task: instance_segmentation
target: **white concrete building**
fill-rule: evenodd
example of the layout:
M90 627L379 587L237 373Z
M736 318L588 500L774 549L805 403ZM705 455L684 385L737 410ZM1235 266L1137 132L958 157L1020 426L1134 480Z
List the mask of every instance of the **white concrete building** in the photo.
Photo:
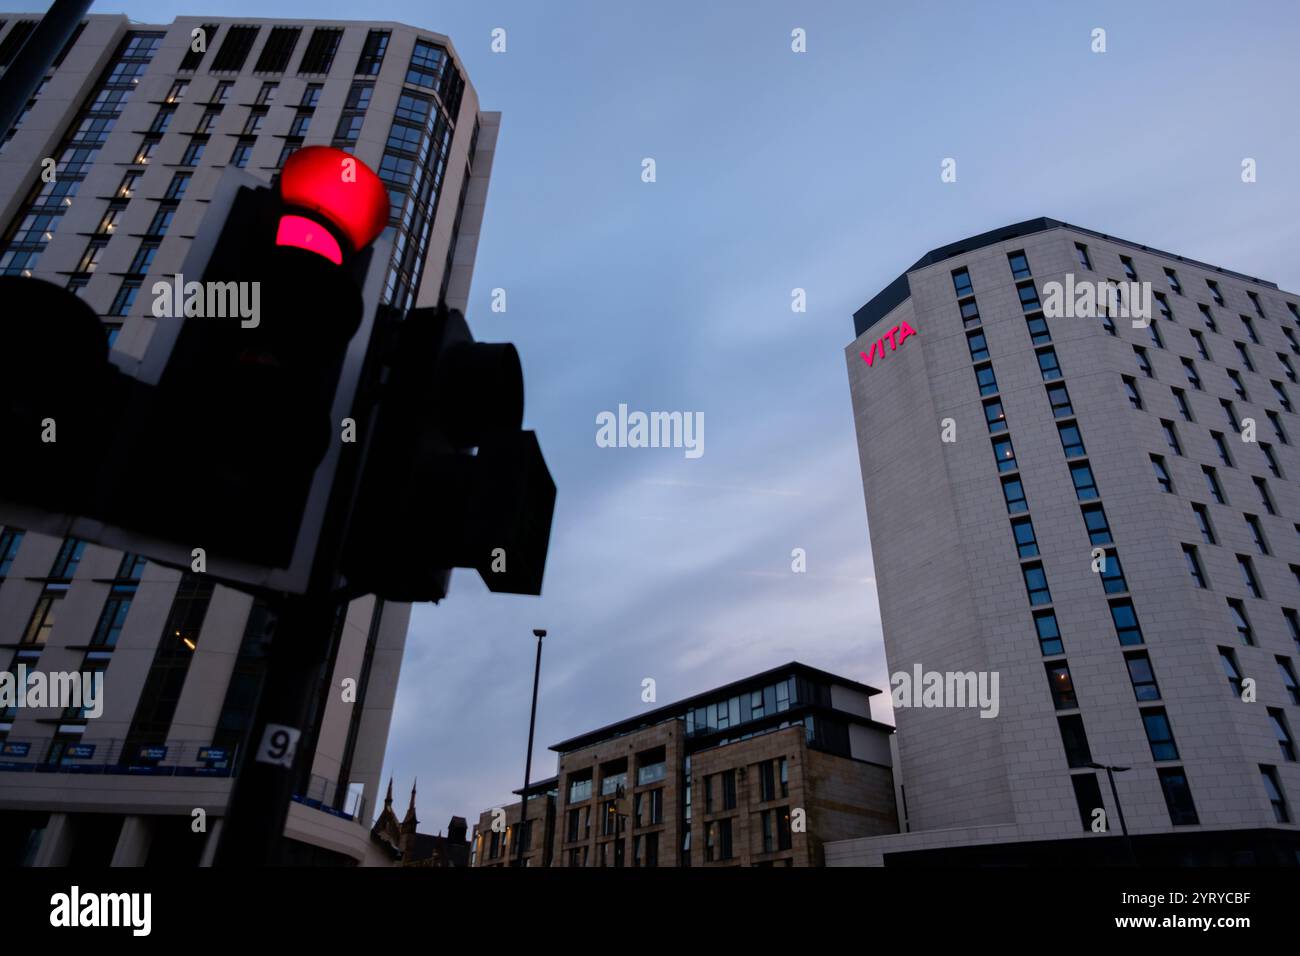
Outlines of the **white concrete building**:
M354 153L385 180L392 196L392 218L370 271L383 270L381 300L399 306L466 306L500 117L484 111L447 37L398 23L185 17L160 26L129 22L125 16L89 16L57 60L0 153L0 272L56 281L76 291L101 315L114 348L142 357L155 323L141 289L179 270L221 176L248 174L269 182L294 148L329 144ZM52 708L0 707L0 860L13 864L194 864L210 861L260 685L265 638L274 630L274 613L246 594L109 549L3 527L0 538L0 666L16 673L19 665L45 672L104 670L106 703L98 718ZM286 828L293 860L351 865L374 853L369 837L410 608L363 597L340 610L332 687L352 676L360 685L355 704L328 694L315 755ZM40 17L6 14L0 27L0 69L6 68ZM46 158L56 163L52 182L40 175ZM196 810L206 812L206 829L195 833Z
M837 843L826 850L830 864L1096 860L1135 854L1142 863L1297 863L1300 774L1294 736L1300 726L1300 450L1300 383L1300 297L1264 281L1050 219L1037 218L932 250L855 314L856 340L845 349L890 674L958 673L997 679L995 705L896 706L901 835ZM1115 311L1054 315L1054 286L1080 310L1079 289L1109 280L1126 285ZM1154 318L1129 318L1147 292ZM1116 803L1104 766L1129 768L1115 773ZM1132 839L1120 840L1120 811Z

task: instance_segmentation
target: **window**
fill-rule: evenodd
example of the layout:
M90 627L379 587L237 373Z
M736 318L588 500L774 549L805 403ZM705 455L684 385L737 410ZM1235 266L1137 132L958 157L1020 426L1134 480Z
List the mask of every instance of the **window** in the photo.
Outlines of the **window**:
M187 166L196 166L201 159L206 145L206 140L197 138L193 138L187 146L180 162L180 165Z
M1182 548L1185 558L1185 562L1192 580L1197 587L1204 589L1208 587L1199 559L1197 548L1193 545L1183 544Z
M96 269L103 250L107 244L107 240L90 240L75 271L83 273L93 273Z
M1273 810L1276 821L1280 823L1289 823L1291 819L1285 798L1283 794L1280 781L1275 767L1260 765L1261 776L1264 788Z
M1014 450L1009 436L1005 435L992 439L992 443L998 470L1002 472L1015 470L1017 466Z
M286 69L301 32L301 27L277 26L272 29L253 70L254 73L283 73Z
M309 129L312 116L312 112L300 111L295 114L288 133L289 137L296 137L300 139L306 135Z
M990 358L985 336L983 331L973 331L967 333L968 346L972 360L978 362L986 361Z
M206 52L206 48L215 40L220 26L216 24L203 24L201 28L205 38L204 49L196 51L192 45L188 48L179 65L179 70L186 71L195 71L201 63Z
M64 596L63 592L43 594L38 600L20 643L26 645L33 645L44 646L55 623L55 609Z
M5 527L0 533L0 580L7 576L17 555L18 550L26 531L11 527Z
M575 803L590 799L592 795L592 776L589 770L582 774L570 775L569 780L569 788L568 803Z
M1186 393L1182 389L1172 388L1171 390L1180 413L1184 420L1190 422L1194 421L1194 419L1186 398Z
M1149 455L1150 459L1152 463L1154 472L1159 486L1165 493L1173 493L1172 479L1168 472L1163 458L1155 455Z
M1253 541L1257 549L1261 554L1266 555L1270 553L1267 545L1262 526L1257 516L1245 513L1244 518Z
M315 28L298 67L298 74L323 74L329 72L343 34L343 29Z
M991 363L975 366L975 372L980 395L990 395L998 392L998 386Z
M1162 293L1158 292L1154 292L1153 294L1158 306L1161 318L1167 321L1173 322L1176 321L1166 296Z
M1001 399L986 399L983 404L987 426L990 433L1005 431L1007 427Z
M369 31L355 70L356 75L376 75L380 72L390 36L390 31L371 30Z
M1031 341L1034 345L1041 345L1051 342L1051 335L1045 319L1041 313L1034 313L1026 316L1027 327L1030 333Z
M314 83L306 85L301 99L299 103L299 107L305 109L313 109L317 106L324 84Z
M1089 537L1090 543L1094 545L1103 545L1113 543L1113 539L1102 504L1083 505L1081 509Z
M173 104L184 98L189 86L189 80L176 80L171 86L164 102L169 104Z
M973 294L973 289L967 268L961 268L951 273L955 291L958 298L966 297Z
M1213 500L1219 504L1226 504L1226 500L1222 492L1215 469L1209 466L1202 466L1202 471L1206 480L1207 488Z
M1247 348L1244 343L1238 342L1233 342L1244 367L1249 371L1255 371L1255 369ZM1234 384L1239 385L1239 380L1234 380Z
M175 114L176 108L174 105L165 105L160 107L154 119L149 128L148 132L152 134L162 134L166 132Z
M1239 372L1232 369L1227 369L1226 372L1236 395L1243 400L1250 401Z
M1293 411L1291 400L1280 382L1270 380L1270 384L1283 409L1288 412Z
M228 28L223 42L210 66L210 72L236 72L240 71L255 41L260 28L256 26L233 26Z
M736 773L733 768L722 772L719 776L721 781L722 809L726 810L735 809L737 801L736 780Z
M1248 337L1252 343L1258 345L1260 342L1252 320L1249 316L1240 315L1241 322L1247 333Z
M1092 757L1088 744L1081 716L1076 714L1059 716L1058 723L1067 760L1067 765L1072 768L1084 767L1093 762Z
M1164 271L1170 287L1175 293L1182 295L1182 288L1175 271L1170 268L1165 268Z
M127 271L130 275L146 275L159 248L159 241L142 241Z
M1113 550L1109 550L1105 553L1101 575L1104 591L1109 594L1126 592L1128 588L1117 552Z
M174 174L163 198L179 200L183 197L186 189L191 178L192 174L187 172L178 172Z
M1288 380L1294 383L1297 382L1297 376L1289 358L1285 353L1275 353L1281 365L1283 366L1285 374Z
M1194 389L1203 391L1201 381L1192 360L1184 357L1180 360L1184 367L1187 379Z
M122 317L128 315L130 310L141 287L141 281L137 279L124 279L110 306L108 314L115 317Z
M1294 762L1296 759L1295 745L1287 724L1284 712L1278 708L1268 708L1267 713L1284 760Z
M218 82L209 101L212 105L224 104L228 102L233 86L233 81L227 81L223 80Z
M1229 684L1233 698L1240 698L1242 693L1242 679L1235 652L1230 648L1220 646L1218 649L1221 665Z
M1138 277L1132 261L1130 257L1121 255L1120 260L1123 266L1126 278L1132 281L1136 281Z
M1033 617L1041 652L1045 657L1064 653L1059 627L1054 611L1049 609L1035 611Z
M1216 303L1221 306L1226 303L1216 281L1207 278L1205 281Z
M249 115L241 131L243 135L248 136L255 135L260 132L265 120L266 112L263 110L251 109Z
M1022 573L1031 606L1051 603L1051 596L1042 564L1038 562L1022 566Z
M1199 332L1195 330L1189 330L1197 350L1198 355L1203 359L1208 361L1212 360L1207 348L1203 335Z
M1211 431L1210 434L1222 463L1228 467L1234 467L1233 462L1224 436L1222 432Z
M1254 571L1252 559L1248 556L1238 554L1236 557L1245 587L1252 597L1259 599L1263 597Z
M1199 821L1193 801L1186 773L1181 767L1166 767L1157 770L1172 824L1177 825L1197 825Z
M1178 752L1166 711L1162 708L1150 708L1142 711L1143 722L1153 758L1158 761L1178 759Z
M1178 439L1174 424L1170 421L1166 420L1161 420L1161 426L1167 443L1174 454L1180 457L1183 453Z
M1210 307L1205 304L1197 304L1200 311L1205 325L1212 332L1218 332L1217 325L1213 317Z
M238 168L242 168L246 167L251 157L254 144L251 140L246 140L240 139L235 145L230 158L230 164Z
M1048 663L1045 665L1049 686L1054 706L1056 710L1071 709L1077 709L1078 705L1068 666L1065 661Z
M1142 644L1144 640L1132 601L1127 598L1110 601L1109 605L1112 619L1120 644L1126 646Z
M1155 348L1164 349L1164 344L1159 329L1158 325L1153 322L1148 325L1147 330L1152 343Z
M1220 404L1230 428L1237 432L1241 431L1239 425L1234 406L1230 400L1221 399Z
M1077 498L1082 501L1097 498L1099 494L1092 471L1087 461L1070 464L1069 469L1076 492Z
M1275 515L1276 513L1265 479L1256 476L1251 479L1256 486L1260 499L1261 503L1268 514Z
M1295 353L1300 354L1300 342L1297 342L1294 331L1289 328L1284 327L1282 330L1287 339L1291 349Z
M278 87L278 83L274 82L263 82L254 101L256 106L269 106L274 100Z
M1136 699L1140 701L1160 700L1160 693L1147 652L1131 652L1125 655L1126 663Z
M1085 455L1086 451L1077 423L1071 421L1058 423L1058 431L1066 458Z
M1253 630L1247 617L1244 603L1237 599L1229 598L1226 602L1234 625L1243 644L1249 646L1254 646Z
M1153 377L1153 372L1146 350L1138 346L1133 346L1139 370L1147 377Z
M1010 267L1014 279L1026 279L1030 277L1031 271L1024 252L1020 250L1007 254Z
M69 581L74 577L86 547L86 542L75 538L67 538L62 542L49 573L48 578L55 581Z
M1295 609L1287 608L1283 608L1282 612L1288 627L1288 632L1297 646L1300 651L1300 614ZM0 564L0 572L4 569ZM1292 566L1292 571L1296 570L1295 566ZM1300 577L1299 573L1296 577Z
M1070 779L1074 790L1077 806L1083 828L1087 832L1092 832L1094 818L1099 810L1104 813L1105 808L1096 774L1088 773L1071 775Z
M220 109L207 109L202 114L195 129L195 133L200 134L207 134L212 132L221 115Z
M1136 410L1141 410L1143 406L1142 400L1136 384L1136 380L1129 376L1121 376L1124 389L1131 406Z
M408 83L431 89L435 88L446 65L446 53L439 47L426 41L418 40L415 46L405 80Z
M1040 371L1043 381L1051 381L1062 378L1062 374L1054 348L1049 346L1038 350L1036 353Z
M1074 414L1067 388L1064 383L1055 383L1047 386L1047 393L1054 417L1060 418Z
M175 214L177 206L171 202L159 205L146 231L146 235L153 236L163 236L167 231Z
M1075 243L1075 247L1080 264L1087 270L1091 270L1092 268L1090 257L1088 251L1087 246L1081 243Z
M1272 410L1266 410L1266 415L1275 434L1276 439L1282 444L1289 444L1289 440L1282 426L1280 418L1276 412Z
M1298 684L1295 672L1289 658L1281 656L1276 656L1275 661L1284 687L1292 703L1300 706L1300 684Z
M1208 514L1208 510L1205 505L1197 503L1192 503L1192 508L1197 525L1201 533L1204 543L1212 545L1217 543Z
M1012 520L1011 525L1018 552L1018 558L1029 558L1038 556L1039 552L1031 519L1028 516Z

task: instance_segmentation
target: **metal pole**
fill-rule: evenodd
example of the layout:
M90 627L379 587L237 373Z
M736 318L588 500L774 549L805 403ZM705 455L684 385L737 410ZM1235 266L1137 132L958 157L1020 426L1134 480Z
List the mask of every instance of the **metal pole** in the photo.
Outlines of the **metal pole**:
M528 739L525 774L519 827L516 836L516 867L523 867L524 835L526 829L528 809L527 805L528 791L531 781L531 758L533 749L542 646L542 641L547 632L543 629L535 629L533 633L537 638L536 658Z
M26 107L35 90L91 5L90 0L54 0L47 12L23 45L0 78L0 142L4 141L18 117Z
M1114 768L1110 766L1105 766L1121 828L1122 834L1128 854L1133 865L1137 865L1136 857L1127 828L1115 782L1114 773Z

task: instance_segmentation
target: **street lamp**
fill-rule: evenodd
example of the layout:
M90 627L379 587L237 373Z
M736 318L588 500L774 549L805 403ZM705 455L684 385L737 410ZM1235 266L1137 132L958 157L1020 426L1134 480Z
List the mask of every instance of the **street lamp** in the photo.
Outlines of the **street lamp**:
M526 759L525 775L522 796L519 828L516 841L516 867L523 867L524 837L526 832L528 791L531 781L531 758L533 748L542 645L542 641L548 632L544 629L533 629L533 635L537 638L535 669Z
M1086 765L1093 769L1106 771L1120 824L1123 838L1132 864L1136 866L1137 862L1130 837L1128 833L1114 778L1114 773L1129 771L1131 767L1105 765L1095 762L1091 762Z

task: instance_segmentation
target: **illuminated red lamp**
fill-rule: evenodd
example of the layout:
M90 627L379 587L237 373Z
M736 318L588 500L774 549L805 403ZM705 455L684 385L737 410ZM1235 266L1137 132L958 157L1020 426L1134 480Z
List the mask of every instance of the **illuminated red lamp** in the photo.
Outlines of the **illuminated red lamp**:
M310 146L295 151L285 162L279 185L280 194L285 204L313 212L340 232L354 251L362 249L377 237L388 223L390 204L387 188L376 174L359 159L341 150L322 146ZM282 217L277 230L276 244L304 248L322 255L336 263L342 263L343 252L336 238L323 226L304 216L291 214Z

